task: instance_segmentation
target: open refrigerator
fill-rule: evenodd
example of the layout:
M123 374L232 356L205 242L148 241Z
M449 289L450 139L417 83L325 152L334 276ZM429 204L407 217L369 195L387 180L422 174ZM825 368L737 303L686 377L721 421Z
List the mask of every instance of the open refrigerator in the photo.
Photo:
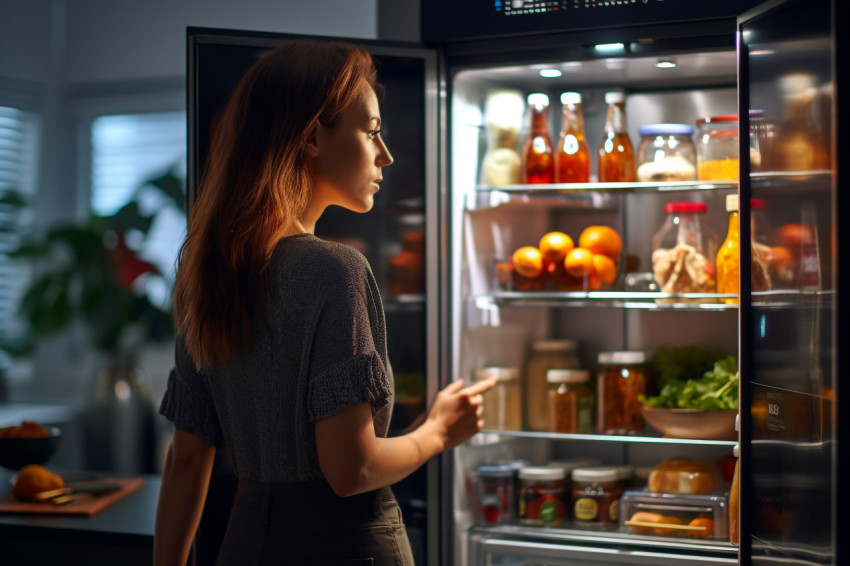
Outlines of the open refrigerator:
M840 337L838 249L847 239L839 231L838 165L846 151L837 129L842 82L836 25L838 1L715 2L696 5L688 0L560 1L499 0L460 4L445 0L422 0L423 45L357 40L375 54L386 94L381 103L384 137L395 159L376 198L375 211L363 216L334 210L317 227L317 235L349 243L367 254L384 297L390 354L398 390L391 434L400 434L418 422L436 392L456 377L471 380L476 370L491 366L518 368L522 383L532 342L565 338L577 344L578 364L597 379L600 352L641 351L649 357L664 345L697 345L737 356L741 373L739 432L719 438L670 438L649 427L635 434L564 433L518 427L511 431L487 429L464 445L433 460L394 490L401 504L418 564L470 566L654 564L838 564L841 497L837 440L842 424L837 414ZM487 148L487 96L503 90L550 95L549 132L555 144L561 123L560 93L581 92L593 173L606 115L605 93L624 92L629 138L637 150L642 125L658 123L694 124L699 117L736 116L740 180L599 183L485 184L481 175ZM667 459L722 461L740 453L740 543L729 541L729 483L724 476L699 514L715 519L716 537L683 537L683 531L636 531L622 520L581 529L568 520L556 525L527 525L513 519L493 524L482 521L477 493L481 466L579 461L630 470L638 479ZM663 224L668 201L694 201L707 208L701 223L722 243L729 220L725 206L728 195L739 195L741 242L752 240L751 220L764 214L774 228L765 244L775 246L780 225L805 224L811 236L794 248L795 276L769 290L751 289L751 247L741 246L740 294L694 293L666 294L625 275L652 272L653 236ZM251 63L270 48L294 36L250 31L188 28L189 207L193 201L214 117ZM623 239L614 281L602 288L524 289L502 271L516 248L536 244L544 233L558 229L576 238L587 226L612 226ZM817 166L789 170L772 140L787 127L788 75L807 75L808 137L824 148ZM226 522L233 483L223 458L215 473L196 547L201 557L212 557ZM645 505L638 480L618 506L630 514ZM528 113L523 107L516 150L527 135ZM799 276L801 264L815 265L816 280ZM751 198L770 204L753 213ZM661 60L675 60L676 68L658 68ZM558 69L560 77L541 77L545 69ZM678 506L696 505L685 497Z

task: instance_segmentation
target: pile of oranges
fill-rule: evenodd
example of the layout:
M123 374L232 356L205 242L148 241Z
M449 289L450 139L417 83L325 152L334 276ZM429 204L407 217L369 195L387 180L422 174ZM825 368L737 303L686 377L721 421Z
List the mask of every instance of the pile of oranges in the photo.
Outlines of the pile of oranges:
M622 249L622 240L618 232L609 226L595 225L588 227L581 232L577 246L571 237L563 232L553 231L545 234L537 246L522 246L512 254L510 266L506 266L512 278L514 289L523 291L549 288L557 290L597 290L614 283L617 277L617 260ZM502 273L497 272L501 283L507 283L507 274L503 268Z

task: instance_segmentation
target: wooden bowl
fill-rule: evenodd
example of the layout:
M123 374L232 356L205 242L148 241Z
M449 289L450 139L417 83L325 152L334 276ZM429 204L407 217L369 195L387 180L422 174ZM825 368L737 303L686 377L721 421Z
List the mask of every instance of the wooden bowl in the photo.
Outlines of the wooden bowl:
M683 438L705 440L732 440L737 439L738 434L735 430L735 421L738 410L732 410L670 409L641 407L641 412L646 423L666 436L676 438Z

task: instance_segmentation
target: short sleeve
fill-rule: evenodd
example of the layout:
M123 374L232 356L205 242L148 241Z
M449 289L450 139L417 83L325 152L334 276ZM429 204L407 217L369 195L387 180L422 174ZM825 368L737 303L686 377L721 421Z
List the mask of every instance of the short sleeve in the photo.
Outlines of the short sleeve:
M383 311L374 279L367 263L362 270L347 270L336 279L327 293L317 314L311 343L308 372L308 418L313 422L333 415L347 407L366 402L372 406L373 414L388 404L391 394L386 364L386 342Z
M196 370L178 337L175 353L175 367L171 370L168 380L167 389L160 405L159 413L166 417L179 430L197 435L210 445L222 446L223 439L219 421L208 386L203 375Z

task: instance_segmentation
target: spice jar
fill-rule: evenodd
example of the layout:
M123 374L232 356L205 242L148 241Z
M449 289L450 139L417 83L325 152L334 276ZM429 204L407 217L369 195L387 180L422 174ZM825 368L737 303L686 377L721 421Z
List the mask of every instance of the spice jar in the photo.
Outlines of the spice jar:
M697 119L698 132L697 155L699 180L722 181L736 181L738 177L739 164L738 159L738 115L722 115Z
M496 430L520 430L522 425L522 410L521 401L520 374L518 368L502 367L487 367L475 371L473 375L475 380L479 381L495 377L497 381L495 386L482 394L483 418L486 424L486 428Z
M696 150L692 138L694 131L692 126L685 124L654 124L640 127L639 132L641 137L637 152L637 180L643 182L683 181L696 180L697 176L696 161Z
M617 351L615 352L601 352L598 357L600 367L597 379L597 397L598 401L597 412L597 431L603 434L636 434L643 431L644 425L638 397L648 392L648 382L645 353L640 351Z
M549 432L586 434L591 432L592 426L593 396L588 384L590 375L588 370L551 369L547 371L546 378L549 385Z
M663 225L654 235L652 241L652 260L653 274L661 292L673 294L690 293L715 293L715 260L717 249L717 237L702 221L707 209L705 203L695 202L667 202L663 208L666 215ZM688 302L677 297L679 302Z
M620 475L616 469L608 467L592 467L590 468L576 468L572 473L573 522L576 527L593 528L602 528L616 525L619 517L620 498L623 490L619 482Z
M548 397L549 387L546 376L549 369L580 369L580 362L576 353L577 343L573 340L539 340L533 342L531 352L526 366L525 405L526 426L529 430L542 431L549 431L549 401Z
M567 517L567 503L569 496L566 487L566 472L563 467L551 466L532 466L520 470L518 474L518 518L521 523L539 525L555 525L564 521Z
M493 524L511 521L514 514L515 497L514 493L515 485L516 469L508 465L496 465L494 466L482 466L477 469L476 504L475 506L478 522L484 524Z

